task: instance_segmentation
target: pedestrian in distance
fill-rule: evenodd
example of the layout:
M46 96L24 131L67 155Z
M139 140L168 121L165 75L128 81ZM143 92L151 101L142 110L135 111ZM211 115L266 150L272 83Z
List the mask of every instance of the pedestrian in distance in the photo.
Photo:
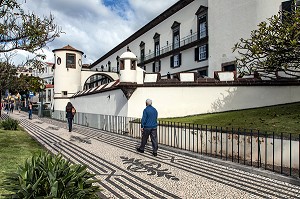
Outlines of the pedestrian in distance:
M76 112L76 110L70 101L69 103L68 101L66 108L66 116L68 123L68 128L70 133L72 130L72 124L74 116Z
M5 109L8 115L10 107L10 106L9 102L6 102Z
M28 106L29 118L30 119L32 119L32 113L33 107L32 102L29 102Z
M14 101L11 101L10 106L10 112L13 113L14 109Z
M152 144L152 149L153 149L152 153L156 158L157 154L158 147L157 136L157 121L158 113L156 109L152 106L152 101L151 99L147 99L146 102L146 108L144 109L141 123L141 127L142 137L140 147L137 148L137 151L141 153L144 153L145 146L149 137L150 136Z

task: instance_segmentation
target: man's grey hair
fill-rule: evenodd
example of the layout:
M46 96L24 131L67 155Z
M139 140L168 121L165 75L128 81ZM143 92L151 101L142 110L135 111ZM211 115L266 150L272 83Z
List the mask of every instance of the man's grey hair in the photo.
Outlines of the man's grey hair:
M147 105L152 105L152 100L151 99L147 99L146 102Z

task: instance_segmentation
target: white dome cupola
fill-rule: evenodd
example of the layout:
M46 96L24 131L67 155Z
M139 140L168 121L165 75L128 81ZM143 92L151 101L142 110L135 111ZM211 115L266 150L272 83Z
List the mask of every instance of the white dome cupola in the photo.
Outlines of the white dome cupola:
M136 73L137 67L137 58L135 54L133 53L128 49L127 48L127 52L125 52L121 55L119 60L120 70L120 82L128 82L135 83L137 82L136 78L137 72Z

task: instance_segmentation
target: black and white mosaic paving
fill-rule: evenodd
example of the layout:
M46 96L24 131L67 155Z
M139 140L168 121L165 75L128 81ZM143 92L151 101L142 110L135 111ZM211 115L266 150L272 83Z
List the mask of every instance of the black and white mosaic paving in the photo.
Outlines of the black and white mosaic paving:
M83 126L74 125L73 132L69 133L66 129L66 123L48 119L45 118L41 119L42 124L36 123L20 117L21 125L42 144L54 153L61 152L66 158L70 158L74 162L88 165L91 172L95 173L97 178L101 180L100 185L104 190L102 193L109 198L300 198L299 186L287 183L246 172L179 154L166 150L160 149L157 157L153 157L151 153L151 148L146 148L144 154L137 153L135 149L139 141L120 136ZM91 144L77 141L69 141L72 136L83 137L91 140ZM56 131L51 131L43 126L51 124L60 128Z

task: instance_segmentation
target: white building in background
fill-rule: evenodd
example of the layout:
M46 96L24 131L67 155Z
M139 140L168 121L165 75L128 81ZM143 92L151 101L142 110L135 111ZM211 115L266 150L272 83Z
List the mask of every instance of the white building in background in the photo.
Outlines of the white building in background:
M286 4L291 5L291 1L283 2L279 0L228 0L224 1L210 0L181 0L172 6L128 38L96 61L88 69L82 66L83 52L68 45L62 48L53 50L55 55L54 84L54 95L53 118L64 119L64 113L67 102L71 101L76 108L78 113L88 114L92 117L96 114L132 117L141 117L141 112L145 106L145 101L148 97L153 100L154 105L158 110L160 118L173 117L234 110L296 102L300 101L300 81L266 81L253 78L241 79L236 77L235 53L232 53L232 47L241 38L247 38L252 30L256 29L258 23L275 14L281 9L286 8ZM78 118L83 121L87 118Z
M101 57L91 65L92 70L119 71L118 59L123 52L125 52L127 47L137 56L138 60L137 65L142 68L147 72L159 72L163 78L169 73L172 75L177 73L190 71L195 72L202 76L214 77L214 71L236 71L235 57L239 54L231 52L234 44L238 42L240 38L249 38L252 30L257 29L259 23L276 14L282 9L290 9L292 0L207 0L180 0L111 50Z
M53 79L54 63L46 62L42 62L42 64L40 68L34 68L31 64L22 66L19 66L17 69L17 73L19 77L21 74L27 76L31 76L38 77L42 79L45 85L45 90L43 94L43 103L46 103L49 108L51 107L53 100L54 92ZM34 102L38 102L40 98L39 99L39 94L38 94L31 99Z

